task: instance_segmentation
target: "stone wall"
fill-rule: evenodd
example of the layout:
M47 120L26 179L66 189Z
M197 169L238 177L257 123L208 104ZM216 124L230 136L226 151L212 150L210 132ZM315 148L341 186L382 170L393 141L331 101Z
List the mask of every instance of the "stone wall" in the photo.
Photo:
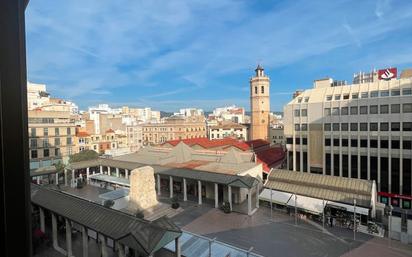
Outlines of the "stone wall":
M154 172L153 168L149 166L145 166L132 170L129 178L130 180L130 190L129 194L130 200L130 204L135 208L142 210L153 207L158 204L155 187L155 183Z

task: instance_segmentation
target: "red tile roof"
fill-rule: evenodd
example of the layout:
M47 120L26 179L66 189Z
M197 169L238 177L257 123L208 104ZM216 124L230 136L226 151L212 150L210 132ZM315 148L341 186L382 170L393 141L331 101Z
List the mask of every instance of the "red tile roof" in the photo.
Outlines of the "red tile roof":
M106 133L114 133L116 132L112 129L110 127L107 131L106 129Z
M76 136L79 137L86 137L90 136L90 134L84 131L80 131L76 133Z
M254 149L264 146L270 145L270 143L268 141L260 139L255 139L257 140L252 140L244 142L250 147L253 147Z
M279 147L274 147L276 148L270 148L260 151L256 153L257 161L258 163L262 163L263 167L263 170L267 173L269 172L271 168L279 164L283 161L285 157L285 153L283 149Z

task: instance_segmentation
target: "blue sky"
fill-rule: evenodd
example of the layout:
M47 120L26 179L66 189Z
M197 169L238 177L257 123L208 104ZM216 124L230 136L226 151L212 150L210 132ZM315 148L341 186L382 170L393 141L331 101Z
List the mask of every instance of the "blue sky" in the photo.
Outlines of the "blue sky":
M284 105L289 101L294 90L311 88L314 79L326 77L351 81L354 72L369 71L374 68L397 67L401 69L412 66L412 1L375 1L337 1L202 0L173 1L139 0L36 0L30 2L26 15L28 79L33 82L47 84L48 90L53 96L74 100L82 109L101 103L108 103L114 106L128 105L138 107L148 106L165 111L173 111L186 107L196 107L210 110L219 106L234 104L249 108L249 81L258 62L262 63L271 79L271 111L282 111Z

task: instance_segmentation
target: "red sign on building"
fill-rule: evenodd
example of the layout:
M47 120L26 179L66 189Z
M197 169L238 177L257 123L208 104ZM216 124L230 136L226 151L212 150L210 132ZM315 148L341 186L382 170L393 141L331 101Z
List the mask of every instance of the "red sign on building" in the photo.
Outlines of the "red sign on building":
M378 70L378 79L381 80L389 80L397 78L397 68L388 68L386 69Z

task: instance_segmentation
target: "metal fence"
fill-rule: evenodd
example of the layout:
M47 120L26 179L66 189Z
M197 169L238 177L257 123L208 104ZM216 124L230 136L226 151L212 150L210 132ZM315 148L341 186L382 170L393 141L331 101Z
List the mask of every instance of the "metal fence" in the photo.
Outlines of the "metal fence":
M181 255L188 257L262 257L264 256L254 253L253 252L253 248L247 249L243 249L212 239L186 231L183 231L181 238L180 236L181 250ZM175 242L170 242L165 248L175 253Z

